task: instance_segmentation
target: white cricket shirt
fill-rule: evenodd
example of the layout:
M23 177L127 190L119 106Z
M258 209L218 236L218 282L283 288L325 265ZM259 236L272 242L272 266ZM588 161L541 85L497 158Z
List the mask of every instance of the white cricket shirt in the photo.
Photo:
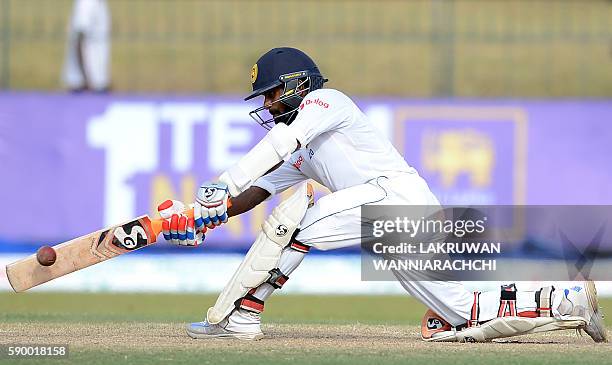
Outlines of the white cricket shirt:
M301 148L293 153L290 158L277 169L255 181L253 185L261 187L272 194L279 193L299 182L310 178L325 186L333 192L360 184L380 176L392 177L402 173L417 173L407 163L376 125L369 121L365 115L347 95L335 89L319 89L308 94L300 105L297 117L289 127L296 130L298 135L304 136L300 142Z

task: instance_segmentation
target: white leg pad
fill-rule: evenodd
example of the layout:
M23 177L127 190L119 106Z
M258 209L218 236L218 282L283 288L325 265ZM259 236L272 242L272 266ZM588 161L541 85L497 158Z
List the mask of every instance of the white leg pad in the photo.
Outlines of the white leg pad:
M266 281L270 276L269 271L278 266L282 250L288 245L293 234L299 225L312 201L312 186L304 182L292 196L277 206L263 224L262 229L241 264L219 296L214 306L207 311L207 319L209 323L216 324L222 321L235 307L235 302L247 294L249 290L257 287Z
M551 317L538 317L534 318L524 317L500 317L486 322L478 326L466 328L460 331L454 329L437 333L429 338L422 338L426 341L463 342L486 342L495 339L534 333L558 330L583 328L586 324L584 318L578 317L566 318L562 320Z

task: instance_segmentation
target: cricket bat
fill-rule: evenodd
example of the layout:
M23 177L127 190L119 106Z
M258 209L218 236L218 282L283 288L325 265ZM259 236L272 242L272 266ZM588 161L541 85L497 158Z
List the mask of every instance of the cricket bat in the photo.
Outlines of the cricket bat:
M88 234L51 247L56 251L56 262L50 266L42 266L38 261L35 254L5 266L8 280L15 292L22 292L38 285L120 255L146 247L155 243L162 230L163 219L152 219L147 215L143 215L125 223ZM189 217L193 217L193 208L185 212Z

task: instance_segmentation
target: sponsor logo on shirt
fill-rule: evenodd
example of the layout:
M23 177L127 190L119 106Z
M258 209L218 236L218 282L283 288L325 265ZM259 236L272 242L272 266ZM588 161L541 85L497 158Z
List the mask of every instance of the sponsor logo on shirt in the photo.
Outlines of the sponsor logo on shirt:
M314 151L311 149L309 149L309 154L308 152L309 158L309 159L313 159L312 158L314 155Z
M296 161L293 165L296 169L300 170L302 164L304 160L304 158L300 155Z
M301 103L300 105L300 109L301 111L304 107L312 104L317 105L321 107L326 109L329 108L329 103L326 102L317 98L313 100L312 99L308 99Z

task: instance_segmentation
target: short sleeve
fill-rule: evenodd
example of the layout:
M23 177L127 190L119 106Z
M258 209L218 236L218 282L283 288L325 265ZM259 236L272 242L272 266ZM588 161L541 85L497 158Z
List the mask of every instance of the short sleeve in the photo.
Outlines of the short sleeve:
M342 126L346 121L350 119L351 107L350 99L339 91L331 89L319 89L308 94L301 103L295 120L288 126L296 131L301 140L298 140L303 148L315 138L325 132L336 129Z
M292 158L289 160L283 163L280 167L266 175L262 176L253 183L253 186L257 186L267 191L272 195L282 192L296 184L307 179L307 177L293 165Z

